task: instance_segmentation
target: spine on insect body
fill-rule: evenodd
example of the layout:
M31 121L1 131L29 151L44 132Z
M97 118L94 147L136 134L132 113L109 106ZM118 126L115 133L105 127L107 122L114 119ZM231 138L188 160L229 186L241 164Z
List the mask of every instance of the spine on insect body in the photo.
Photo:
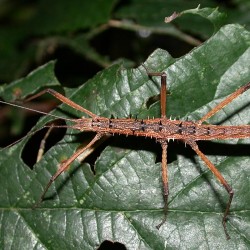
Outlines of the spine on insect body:
M149 137L157 139L165 139L200 140L223 139L241 138L245 138L250 137L250 125L233 126L213 125L207 125L199 124L193 121L171 120L166 118L146 119L111 119L100 117L94 119L90 118L84 118L76 120L76 124L73 127L82 131L93 131L98 133L117 134L131 135Z

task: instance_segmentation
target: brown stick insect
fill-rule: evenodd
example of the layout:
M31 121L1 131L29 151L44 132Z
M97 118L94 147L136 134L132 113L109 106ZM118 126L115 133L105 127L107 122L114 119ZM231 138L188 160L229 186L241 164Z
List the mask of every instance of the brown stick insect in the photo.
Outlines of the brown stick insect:
M250 125L231 126L204 124L203 123L231 102L237 97L246 91L250 88L250 82L241 87L217 105L199 120L197 121L171 120L166 117L167 78L167 74L163 72L159 73L149 72L145 69L149 77L161 77L161 82L160 99L161 117L150 119L138 119L126 118L118 119L101 117L82 107L61 94L52 89L46 89L25 100L29 101L46 93L49 93L57 99L71 107L82 112L90 118L66 119L74 124L67 127L82 131L91 131L96 133L93 139L84 147L79 149L68 159L60 164L59 168L55 174L51 177L42 194L39 201L35 205L39 205L44 199L46 194L52 183L56 180L59 175L68 169L70 165L75 159L92 146L105 135L120 134L135 136L150 137L155 139L162 146L162 162L161 166L162 170L163 194L164 202L164 219L156 226L158 230L163 225L167 218L168 202L169 191L168 184L167 155L168 141L172 139L180 140L191 147L204 162L206 165L229 194L229 198L224 213L222 221L223 226L227 239L230 238L227 230L226 223L234 193L231 187L214 165L200 150L197 144L198 140L205 140L222 139L220 140L239 138L250 138Z

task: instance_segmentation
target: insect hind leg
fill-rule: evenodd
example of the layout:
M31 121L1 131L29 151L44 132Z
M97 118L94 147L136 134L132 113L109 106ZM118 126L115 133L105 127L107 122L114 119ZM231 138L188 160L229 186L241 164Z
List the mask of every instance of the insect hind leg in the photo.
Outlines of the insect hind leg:
M217 105L205 115L199 120L197 122L198 124L202 124L205 121L211 117L219 111L230 103L236 98L240 95L242 94L250 88L250 82L236 90L235 92L230 95L225 99Z
M222 222L225 234L227 239L230 239L230 237L227 230L226 224L230 208L232 200L234 195L234 190L233 192L232 188L227 182L219 171L207 157L200 151L196 142L191 140L185 140L184 142L191 146L191 147L204 162L206 165L211 171L215 176L220 183L221 183L228 193L229 194L229 198L226 207L223 217Z

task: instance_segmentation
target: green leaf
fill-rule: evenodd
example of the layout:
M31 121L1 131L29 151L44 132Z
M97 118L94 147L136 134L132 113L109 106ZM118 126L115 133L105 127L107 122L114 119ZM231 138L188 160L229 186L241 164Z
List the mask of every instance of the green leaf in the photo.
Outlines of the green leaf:
M122 8L115 13L124 18L135 18L140 24L152 26L153 25L157 25L165 26L163 21L165 16L174 12L175 11L179 12L185 9L192 9L198 6L197 1L192 0L188 2L184 0L179 1L169 0L167 5L165 1L159 0L158 1L148 0L146 4L142 2L135 0L132 0L131 3L121 7ZM202 2L204 6L213 6L215 2L207 0ZM145 11L139 11L143 9ZM194 26L191 23L190 26Z
M204 18L210 21L214 26L214 32L217 32L221 26L225 23L226 15L225 13L222 13L218 11L218 8L202 8L201 10L200 5L197 8L193 9L186 10L181 12L182 13L175 13L170 17L165 18L165 22L170 22L176 18L186 14L190 14L199 15Z
M24 99L29 95L31 95L37 92L42 88L46 87L59 86L60 84L54 74L55 61L52 61L42 66L41 66L37 69L24 78L13 82L11 84L7 84L0 86L0 97L4 98L5 101L14 101L20 99Z
M122 20L122 23L119 27L140 31L143 30L154 33L165 34L176 37L181 40L194 45L197 46L198 42L195 38L185 33L194 34L200 38L208 38L222 26L225 22L230 23L239 23L249 28L249 4L245 3L236 3L232 8L228 5L218 3L218 1L208 0L201 1L191 0L188 1L182 0L177 1L173 0L163 1L165 0L150 0L144 1L132 0L125 5L118 6L114 16ZM164 24L164 17L170 17L174 13L185 13L181 18L177 18L174 23L168 23L168 25ZM199 4L202 8L196 8ZM135 24L132 22L127 20L133 20ZM197 14L195 15L186 15L189 14ZM218 12L218 5L220 10Z
M2 249L14 248L37 249L96 249L104 240L119 241L129 249L239 249L248 249L250 245L250 218L249 181L250 171L249 140L238 140L222 142L206 142L201 144L203 150L223 175L235 192L227 225L231 240L227 241L221 223L222 217L228 197L227 193L197 156L186 154L190 150L180 143L170 143L168 156L171 161L168 166L169 170L169 209L166 223L158 231L155 227L163 217L163 205L160 163L156 161L156 154L160 154L160 148L154 140L121 136L116 136L110 141L95 162L95 175L87 163L74 162L68 171L60 176L51 187L40 207L32 210L32 206L39 198L50 177L55 173L59 163L70 157L82 142L75 131L69 129L63 140L48 151L32 170L26 166L21 158L22 151L27 142L28 138L10 148L2 150L0 156L0 206L0 228L1 236L0 245ZM152 53L144 64L150 72L160 72L165 71L168 75L167 116L196 120L200 118L219 102L239 87L249 82L250 33L239 25L227 25L222 28L206 42L181 58L175 60L165 51L159 49ZM160 85L157 77L149 79L143 67L132 69L124 69L119 63L103 71L75 90L67 91L69 98L95 113L107 117L127 117L131 114L140 118L159 117L159 102L152 103L147 110L148 101L158 94ZM208 121L214 124L250 124L249 109L249 93L246 92ZM56 113L65 117L82 116L80 113L63 104ZM38 127L47 121L49 117L39 120Z
M212 27L210 22L203 18L196 16L186 15L176 21L177 25L170 23L166 25L164 22L165 17L172 15L175 12L179 13L185 10L195 9L200 2L194 0L188 1L182 0L178 1L170 0L166 3L166 1L162 0L154 1L156 0L147 0L147 3L135 0L129 2L131 3L121 7L121 8L116 11L115 16L120 19L123 18L126 26L126 20L129 18L136 21L136 23L142 26L141 29L144 27L146 30L151 27L152 32L158 32L161 34L167 34L176 37L189 43L197 46L197 41L192 37L190 37L182 31L187 31L192 34L196 34L202 37L208 38L213 32ZM211 7L209 8L214 8L219 4L210 0L206 0L202 2L202 6Z

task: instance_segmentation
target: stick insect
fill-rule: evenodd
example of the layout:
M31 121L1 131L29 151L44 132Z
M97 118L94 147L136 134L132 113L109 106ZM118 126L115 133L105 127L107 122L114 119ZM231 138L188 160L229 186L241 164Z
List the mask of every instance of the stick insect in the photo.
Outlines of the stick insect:
M162 162L161 167L163 188L164 210L164 216L162 221L156 226L158 230L165 222L167 218L169 189L168 184L167 151L169 139L176 139L181 141L190 146L203 161L227 192L229 197L224 214L222 219L222 223L227 240L230 238L227 230L226 223L229 214L230 208L234 193L231 187L214 165L200 150L196 141L203 140L245 138L250 138L250 125L231 126L204 124L203 123L231 102L237 97L246 91L250 88L250 82L238 89L218 104L198 121L171 120L166 117L167 78L166 72L150 72L145 68L149 77L160 77L161 81L160 98L161 117L152 119L131 119L133 118L112 119L99 116L93 113L52 89L46 89L34 95L26 100L27 102L47 93L69 106L84 113L90 118L67 119L74 124L67 127L82 131L91 131L96 133L93 139L84 147L79 149L68 159L60 164L59 168L55 174L51 177L35 207L39 205L44 199L47 192L51 185L63 172L67 170L73 161L84 152L90 148L99 140L106 135L112 134L148 137L154 138L161 145L162 151Z

